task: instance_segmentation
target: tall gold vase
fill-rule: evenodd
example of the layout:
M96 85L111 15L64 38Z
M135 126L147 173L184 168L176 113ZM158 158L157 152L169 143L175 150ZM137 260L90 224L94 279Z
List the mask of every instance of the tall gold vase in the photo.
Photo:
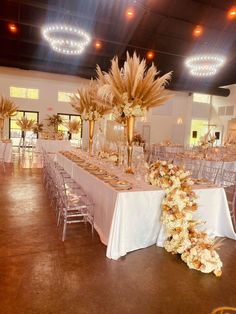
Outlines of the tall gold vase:
M4 119L2 118L0 118L0 140L3 140L3 135L4 123Z
M89 120L89 154L91 157L92 153L93 139L94 134L95 120Z
M127 163L128 167L126 171L126 173L128 173L133 174L134 172L132 168L132 161L133 145L132 141L133 142L134 131L135 117L133 116L131 116L127 118L127 127L126 131L127 133L127 140L128 144L127 149L128 160Z

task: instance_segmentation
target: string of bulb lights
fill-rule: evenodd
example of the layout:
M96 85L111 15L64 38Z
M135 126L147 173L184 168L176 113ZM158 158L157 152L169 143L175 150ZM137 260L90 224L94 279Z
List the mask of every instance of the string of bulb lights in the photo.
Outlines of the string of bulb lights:
M89 34L80 28L69 25L61 24L50 24L52 25L47 25L42 28L42 32L44 39L48 41L52 49L53 50L59 53L70 55L79 55L84 51L85 47L89 45L91 41L91 38ZM215 75L219 70L226 60L224 56L209 54L210 55L203 54L201 55L195 55L190 57L185 60L185 64L189 71L190 75L197 77L206 77ZM135 0L131 6L127 9L126 14L127 18L132 19L135 15L135 11L134 7L139 3ZM204 30L203 26L197 25L193 31L193 37L199 37L203 34ZM236 15L236 9L234 5L227 13L227 17L230 19L234 19ZM149 50L146 55L147 60L153 60L155 53ZM94 45L95 49L100 49L102 45L100 41L96 41Z
M43 36L49 43L52 49L57 52L64 54L73 55L77 55L82 53L87 45L91 42L91 38L89 34L80 28L68 25L60 24L50 24L52 25L47 25L42 28L42 32Z
M218 55L208 54L210 55L203 54L205 55L200 55L192 56L188 58L185 60L185 64L190 70L190 74L194 76L204 77L211 76L215 75L223 64L224 64L226 60L224 56Z

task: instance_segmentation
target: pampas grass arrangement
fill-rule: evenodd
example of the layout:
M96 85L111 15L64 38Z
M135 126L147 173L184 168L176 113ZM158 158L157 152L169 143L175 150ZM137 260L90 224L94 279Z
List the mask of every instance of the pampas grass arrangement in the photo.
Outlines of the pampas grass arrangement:
M106 105L105 103L98 94L98 86L97 81L91 79L89 84L78 89L76 93L71 97L71 104L75 111L79 113L81 116L83 120L97 120L101 117L106 113L108 113L111 109L111 107L107 101Z
M116 118L124 116L128 117L131 116L143 116L146 110L153 107L160 106L172 97L166 89L165 89L171 78L171 72L159 77L160 73L153 64L147 69L146 60L139 58L135 53L131 57L127 51L127 58L122 68L119 68L118 57L114 57L111 63L111 68L109 72L103 72L97 64L97 73L99 86L98 95L108 103L112 103L114 116Z

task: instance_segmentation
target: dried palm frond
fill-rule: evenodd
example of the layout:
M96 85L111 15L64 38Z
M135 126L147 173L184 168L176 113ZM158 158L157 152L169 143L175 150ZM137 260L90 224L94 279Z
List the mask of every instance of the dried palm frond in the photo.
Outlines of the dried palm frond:
M43 123L35 123L32 128L32 129L35 134L42 132L43 132Z
M56 127L63 123L63 120L60 115L56 114L57 115L53 114L55 115L48 116L48 126L51 126Z
M16 123L20 128L23 131L25 131L29 130L28 131L32 129L35 123L35 120L31 119L28 119L27 117L23 117L19 119L17 119Z
M131 57L127 51L127 59L121 69L119 68L118 59L116 56L111 62L111 68L108 73L101 71L100 67L97 64L97 74L99 86L98 95L106 101L108 101L121 112L123 112L123 108L128 104L132 109L138 106L143 109L148 109L152 107L159 106L169 100L171 96L165 89L171 78L171 72L168 73L158 78L159 73L154 65L147 69L146 63L145 59L141 60L135 53Z
M75 110L76 111L81 114L83 119L87 120L96 119L103 115L111 110L111 105L110 107L109 103L105 103L103 99L98 95L98 86L97 81L95 81L91 79L89 84L85 86L78 89L77 93L72 96L71 99L71 104L72 106Z
M81 124L80 125L80 121L74 120L72 120L66 123L65 124L68 129L70 133L74 133L74 134L79 132Z
M1 96L0 103L0 119L3 119L8 118L15 115L17 111L18 107L18 106L15 105L14 102L9 99L2 97Z

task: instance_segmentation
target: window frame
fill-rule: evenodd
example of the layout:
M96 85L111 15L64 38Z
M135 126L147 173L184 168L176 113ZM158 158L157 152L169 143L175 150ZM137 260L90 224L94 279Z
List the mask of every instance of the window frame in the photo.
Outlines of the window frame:
M59 100L59 93L70 94L69 97L73 95L74 93L73 92L69 92L68 90L68 92L64 91L57 91L57 101L61 103L66 103L70 102L70 99L66 100Z
M212 95L203 93L199 93L195 92L196 93L193 93L192 101L195 103L208 104L208 105L212 103ZM200 101L194 100L194 95L198 95L209 96L209 101L205 102L207 101Z
M83 121L80 114L75 114L61 113L57 113L57 115L61 115L64 116L62 115L69 116L69 121L73 120L71 118L72 116L76 116L80 117L81 123L81 138L80 136L81 140L83 136Z
M39 123L39 111L23 110L17 110L17 112L23 112L23 117L25 117L25 113L36 113L37 115L37 119L36 123ZM11 119L12 119L10 116L9 121L9 139L11 139ZM37 132L36 137L38 140L38 134ZM22 132L24 131L20 131ZM21 134L22 137L22 133Z
M20 99L38 100L40 99L40 98L39 94L40 90L39 88L34 88L18 86L9 86L9 93L10 97ZM11 95L11 88L24 89L25 89L26 93L25 94L26 97L22 97L14 96ZM38 97L36 98L28 97L28 90L34 90L38 91L38 95L37 95Z

